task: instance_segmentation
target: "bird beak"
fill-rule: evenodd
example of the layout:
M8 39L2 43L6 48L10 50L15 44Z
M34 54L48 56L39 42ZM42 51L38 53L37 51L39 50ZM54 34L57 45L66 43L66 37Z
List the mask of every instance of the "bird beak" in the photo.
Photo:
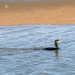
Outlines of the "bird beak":
M62 40L57 41L60 42L64 40Z
M64 40L60 40L58 41L56 42L58 43L62 41Z

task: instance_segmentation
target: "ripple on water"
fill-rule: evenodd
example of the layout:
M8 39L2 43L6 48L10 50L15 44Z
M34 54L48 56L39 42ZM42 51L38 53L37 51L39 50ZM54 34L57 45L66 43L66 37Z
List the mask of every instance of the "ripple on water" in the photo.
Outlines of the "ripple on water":
M17 26L0 26L0 74L3 75L61 75L75 75L75 49L74 51L75 47L75 25L23 25L19 26L15 25ZM63 41L59 43L60 50L58 51L48 51L38 50L34 50L34 48L42 47L46 47L53 46L54 48L54 41L55 39L59 39L63 40Z

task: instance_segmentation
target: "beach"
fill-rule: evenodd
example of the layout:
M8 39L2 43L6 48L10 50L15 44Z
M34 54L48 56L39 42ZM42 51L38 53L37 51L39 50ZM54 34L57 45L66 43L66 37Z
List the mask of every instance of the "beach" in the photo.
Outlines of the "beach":
M31 25L38 24L42 24L40 25L44 24L57 25L71 24L75 24L75 2L74 0L70 0L66 1L68 0L65 0L61 1L49 1L43 2L45 1L41 2L43 1L39 2L40 1L36 2L0 2L0 26L4 26L19 25L24 25L33 24Z

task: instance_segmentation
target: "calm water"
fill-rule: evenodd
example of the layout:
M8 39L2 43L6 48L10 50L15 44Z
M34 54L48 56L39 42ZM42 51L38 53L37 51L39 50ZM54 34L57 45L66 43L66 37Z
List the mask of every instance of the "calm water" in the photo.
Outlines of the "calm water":
M18 0L20 1L46 1L44 0ZM17 0L0 0L1 1L9 1L16 2ZM45 0L48 1L56 1L54 0ZM57 1L58 1L59 0L57 0Z
M23 25L17 26L17 25L15 26L0 26L0 75L75 75L75 25ZM39 48L40 47L50 47L48 46L54 47L54 40L57 39L63 40L63 41L59 43L60 50L58 52L56 51L52 51L38 50L34 50L35 47Z

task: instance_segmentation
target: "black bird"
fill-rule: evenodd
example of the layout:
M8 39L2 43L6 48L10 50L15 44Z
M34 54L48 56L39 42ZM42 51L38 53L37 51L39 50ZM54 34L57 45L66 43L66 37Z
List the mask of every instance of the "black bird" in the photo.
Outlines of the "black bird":
M59 49L58 44L60 41L63 41L58 39L56 41L55 39L54 45L55 43L55 47L51 47L43 48L38 48L34 50L40 49L45 50L51 50L49 51L54 50L58 50Z
M45 50L58 50L59 49L58 44L60 41L63 41L58 39L57 40L56 39L54 43L55 45L55 49L54 47L42 48Z

